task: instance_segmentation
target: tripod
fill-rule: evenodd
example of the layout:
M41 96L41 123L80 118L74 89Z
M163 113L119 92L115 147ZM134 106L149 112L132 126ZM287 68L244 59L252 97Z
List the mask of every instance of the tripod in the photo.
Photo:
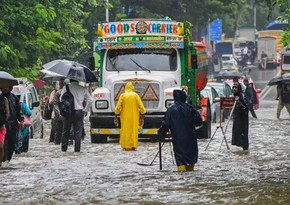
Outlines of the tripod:
M227 127L231 118L233 111L236 105L236 100L231 110L231 112L228 120L226 124L225 130L223 129L222 122L222 115L221 110L222 110L220 106L220 121L219 126L217 126L215 131L214 132L207 145L205 149L205 151L206 151L208 147L216 133L218 129L221 129L221 131L223 135L223 141L224 139L228 150L230 149L226 139L226 137L225 133L227 129ZM223 142L222 140L221 145Z

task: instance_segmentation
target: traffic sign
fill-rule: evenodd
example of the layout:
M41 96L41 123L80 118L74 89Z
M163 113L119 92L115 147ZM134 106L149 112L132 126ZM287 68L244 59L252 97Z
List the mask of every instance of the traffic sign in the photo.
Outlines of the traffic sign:
M221 41L222 37L222 21L221 19L217 19L213 21L210 25L210 40L213 41Z

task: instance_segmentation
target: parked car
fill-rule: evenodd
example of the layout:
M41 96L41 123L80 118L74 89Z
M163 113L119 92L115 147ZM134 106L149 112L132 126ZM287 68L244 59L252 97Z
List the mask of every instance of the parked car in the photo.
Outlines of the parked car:
M231 61L225 61L227 62L222 62L222 66L221 70L227 70L232 71L241 72L240 67L233 62Z
M229 97L233 96L232 92L231 87L227 82L209 82L208 81L207 86L214 87L215 89L218 93L220 97Z
M19 85L15 86L13 86L13 88L12 92L20 97L20 102L24 102L28 105L32 112L31 119L32 125L30 128L30 138L34 138L36 135L43 139L43 120L41 116L41 115L40 103L37 91L33 84L34 83L29 82L26 78L20 78L22 79L18 79ZM21 89L21 87L23 87L26 89ZM26 91L24 90L28 90L28 92Z
M215 89L217 92L220 98L221 97L231 97L233 96L232 92L231 87L227 82L209 82L208 81L207 86L215 88ZM222 110L222 122L224 122L226 118L230 115L230 110Z
M215 123L219 122L220 116L220 97L218 93L215 89L214 87L206 86L201 92L202 97L206 97L209 98L211 113L211 120L214 124Z

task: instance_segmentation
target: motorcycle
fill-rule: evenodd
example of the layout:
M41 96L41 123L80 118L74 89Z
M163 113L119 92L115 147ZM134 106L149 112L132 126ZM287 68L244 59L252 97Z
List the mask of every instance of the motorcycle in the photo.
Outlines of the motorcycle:
M245 72L249 73L256 68L255 64L254 66L250 59L247 59L244 64L243 68L242 69L243 72Z

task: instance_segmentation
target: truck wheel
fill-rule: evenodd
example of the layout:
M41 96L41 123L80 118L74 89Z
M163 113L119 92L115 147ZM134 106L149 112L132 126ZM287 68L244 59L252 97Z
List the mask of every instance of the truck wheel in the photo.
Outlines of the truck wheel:
M108 141L108 137L106 135L94 134L92 135L91 136L91 143L107 143Z

